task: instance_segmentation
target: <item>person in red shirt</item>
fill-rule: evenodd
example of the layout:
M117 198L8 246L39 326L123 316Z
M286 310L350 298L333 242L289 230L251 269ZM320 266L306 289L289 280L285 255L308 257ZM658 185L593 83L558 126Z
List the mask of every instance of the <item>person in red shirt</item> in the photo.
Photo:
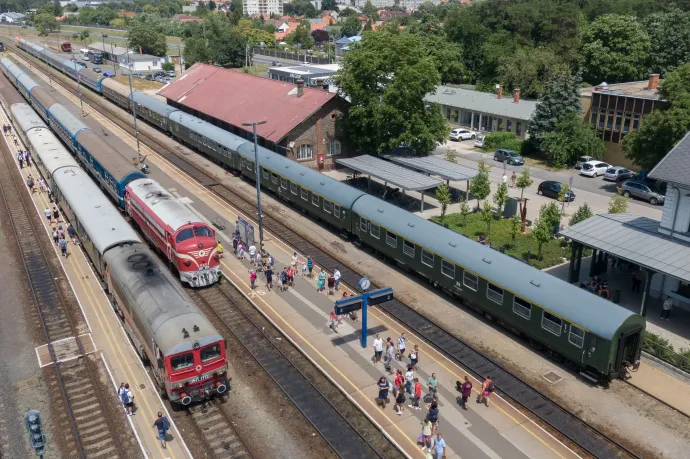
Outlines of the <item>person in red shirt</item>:
M402 387L404 382L404 378L402 373L399 369L396 371L396 375L394 379L394 396L398 397L397 396L397 392L401 390Z
M335 309L335 305L331 310L329 315L331 323L330 327L333 331L337 333L338 320L338 316L336 314Z
M420 410L419 402L422 396L422 386L418 379L419 378L414 378L414 388L413 393L412 404L408 406L417 410Z
M461 392L462 396L461 400L461 404L463 411L468 409L466 405L469 397L471 396L472 388L472 384L469 380L468 376L464 376L464 381L461 386Z

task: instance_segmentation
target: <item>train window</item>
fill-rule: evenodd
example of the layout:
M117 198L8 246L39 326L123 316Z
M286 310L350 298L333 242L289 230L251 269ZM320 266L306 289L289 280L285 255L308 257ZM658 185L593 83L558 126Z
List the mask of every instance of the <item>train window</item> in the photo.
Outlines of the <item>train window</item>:
M319 207L320 203L319 196L315 194L313 194L312 197L312 204L315 206Z
M367 220L363 218L360 218L360 231L367 233Z
M301 198L306 201L308 201L309 193L307 189L302 188L301 191Z
M430 267L434 267L434 254L423 249L421 251L421 259L422 263Z
M281 182L281 186L282 188L287 190L288 186L287 185L287 181L286 179L281 177L280 182Z
M446 260L442 260L442 273L446 276L454 279L455 273L455 265L452 263Z
M190 239L194 237L194 233L192 228L188 228L181 230L176 237L176 243L179 243L186 240Z
M389 231L386 231L386 243L390 246L397 248L397 235Z
M415 248L414 244L406 240L403 240L403 252L407 255L414 258Z
M211 231L208 227L202 226L195 226L194 228L194 232L197 237L213 237L213 235Z
M542 311L542 328L552 333L557 336L561 336L562 319L546 311Z
M221 356L221 349L219 344L215 344L206 347L200 350L200 357L202 362L206 362L217 358Z
M580 348L582 348L584 344L585 333L583 329L571 324L570 326L569 341L572 344Z
M194 366L194 357L192 353L183 354L171 357L170 362L173 370L181 370L186 368L190 368Z
M333 203L324 199L323 202L323 208L326 213L332 213L333 209Z
M373 223L370 223L370 232L371 236L375 237L376 239L380 239L380 226Z
M275 173L271 173L271 182L275 184L278 184L278 177Z
M513 306L513 312L518 315L523 317L529 320L531 316L531 309L532 305L528 302L521 299L522 298L514 297Z
M268 180L269 178L269 174L268 170L262 168L262 175L264 179Z
M463 285L471 290L476 291L478 290L478 277L474 274L464 270L463 275Z
M341 209L339 205L335 205L333 206L334 212L333 210L334 215L336 218L340 218L340 211Z
M297 195L297 185L294 183L290 183L290 190L292 194Z
M487 283L487 289L486 294L487 298L494 302L498 304L503 304L503 299L504 291L500 288L491 283Z

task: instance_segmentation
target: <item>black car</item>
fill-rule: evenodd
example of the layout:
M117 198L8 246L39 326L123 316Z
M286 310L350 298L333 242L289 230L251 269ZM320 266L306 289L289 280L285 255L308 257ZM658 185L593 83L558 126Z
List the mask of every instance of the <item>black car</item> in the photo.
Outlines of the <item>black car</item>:
M558 199L560 191L564 185L562 183L554 181L545 181L539 184L537 193L544 196L553 198ZM575 197L575 193L571 190L566 193L566 201L570 202L574 201Z
M149 75L146 75L144 79L146 80L153 81L155 79L153 75L147 74Z

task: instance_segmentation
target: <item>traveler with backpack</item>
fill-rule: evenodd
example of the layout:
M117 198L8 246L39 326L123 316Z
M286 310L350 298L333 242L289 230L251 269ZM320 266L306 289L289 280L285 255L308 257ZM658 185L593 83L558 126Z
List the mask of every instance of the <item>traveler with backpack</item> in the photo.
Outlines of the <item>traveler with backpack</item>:
M477 397L477 403L484 403L488 408L489 404L489 399L492 392L496 389L490 376L487 376L482 384L482 390L481 394Z
M162 449L167 449L166 438L166 434L170 427L169 421L167 417L163 416L161 412L158 411L157 418L154 422L153 427L158 428L158 437L161 443Z
M133 409L134 404L133 401L134 396L131 391L128 383L124 385L124 390L121 388L119 392L121 395L121 401L127 412L129 416L134 416Z

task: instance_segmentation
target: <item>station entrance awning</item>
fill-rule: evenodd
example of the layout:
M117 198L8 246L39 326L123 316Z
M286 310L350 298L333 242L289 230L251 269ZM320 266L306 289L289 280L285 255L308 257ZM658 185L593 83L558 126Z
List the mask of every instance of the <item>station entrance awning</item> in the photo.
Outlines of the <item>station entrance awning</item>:
M478 174L478 170L470 167L451 162L437 156L405 156L385 155L384 158L411 169L440 177L448 181L469 181Z

